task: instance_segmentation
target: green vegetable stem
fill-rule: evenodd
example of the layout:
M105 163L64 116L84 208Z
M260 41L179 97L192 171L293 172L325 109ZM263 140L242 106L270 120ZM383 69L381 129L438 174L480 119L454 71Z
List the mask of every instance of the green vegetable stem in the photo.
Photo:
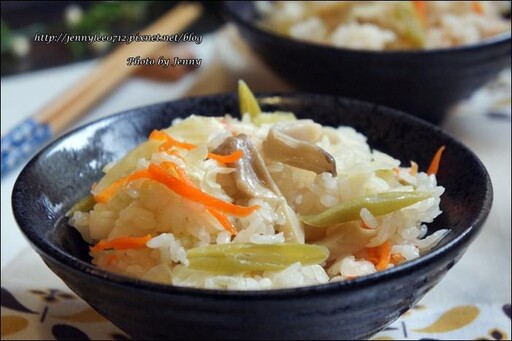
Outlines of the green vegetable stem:
M329 257L329 250L323 246L292 243L276 244L231 243L194 248L188 250L187 255L192 269L222 273L229 273L249 271L281 270L296 262L300 262L304 265L321 264Z
M368 209L374 216L378 216L388 214L419 202L432 196L428 193L418 192L384 192L360 197L348 202L344 202L337 206L317 214L302 216L301 220L308 225L318 227L326 227L342 223L360 219L360 212L362 208Z

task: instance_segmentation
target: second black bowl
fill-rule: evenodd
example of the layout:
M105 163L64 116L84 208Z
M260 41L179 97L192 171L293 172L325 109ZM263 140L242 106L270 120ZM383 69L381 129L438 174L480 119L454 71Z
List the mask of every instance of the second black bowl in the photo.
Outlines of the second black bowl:
M258 55L281 77L299 90L318 93L324 93L361 99L394 107L434 123L440 123L451 106L466 97L495 76L498 72L511 64L511 37L510 33L477 44L446 49L397 51L374 51L345 49L310 43L285 37L263 29L257 23L258 17L253 1L226 1L224 9L229 19L237 25L242 35Z

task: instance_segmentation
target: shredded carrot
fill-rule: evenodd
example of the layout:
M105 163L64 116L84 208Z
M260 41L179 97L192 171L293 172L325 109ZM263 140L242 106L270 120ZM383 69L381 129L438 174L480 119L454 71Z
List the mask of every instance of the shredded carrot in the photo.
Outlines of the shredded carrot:
M191 184L193 183L188 179L188 178L182 168L175 164L174 162L165 161L160 163L160 167L164 169L169 172L172 175L183 181L185 181Z
M169 146L174 146L189 150L192 149L196 148L196 145L190 143L182 142L178 141L163 131L159 130L153 130L150 135L148 139L158 140L162 140L166 142Z
M170 142L163 142L163 143L159 145L158 150L159 152L166 151L164 152L168 153L172 150L170 148L174 145ZM174 149L173 151L175 151Z
M178 141L163 131L153 130L149 137L150 139L166 141L160 145L158 149L160 151L166 151L172 147L177 147L189 150L197 148L194 144L183 142ZM237 150L231 154L227 155L220 155L208 152L207 157L215 160L222 163L229 163L234 162L238 160L243 157L243 153L241 150Z
M226 202L205 193L194 184L187 176L185 172L182 168L171 162L164 162L159 166L151 163L147 170L141 170L119 179L94 197L99 202L105 202L111 199L123 185L140 178L146 178L154 180L163 184L179 195L207 206L208 211L214 216L225 229L232 234L237 234L236 230L224 213L228 213L237 216L246 216L250 214L260 206L243 207ZM176 175L175 177L167 171L172 170Z
M237 150L232 153L233 154L223 155L219 155L212 153L208 153L208 158L210 158L222 163L230 163L235 162L242 158L244 154L243 154L242 150Z
M189 178L183 168L176 166L176 171L178 175L178 178L185 182L187 185L196 187L196 186Z
M164 149L166 150L162 150L166 152L166 154L171 155L183 160L184 159L183 157L177 150L173 149Z
M437 151L433 158L429 167L428 166L427 174L430 175L432 174L437 175L442 155L444 150L445 150L445 146L443 144Z
M377 257L378 253L377 251L377 247L370 247L372 248L367 248L367 253L369 257Z
M147 169L142 169L144 170L139 170L135 171L126 177L126 183L128 183L138 179L144 178L148 178L149 176Z
M391 256L391 242L390 244L389 240L378 246L378 254L379 260L376 266L376 270L381 271L387 269L388 266L390 262Z
M237 231L231 223L225 214L218 210L213 208L206 209L214 216L225 229L233 235L237 235ZM160 165L166 167L173 170L177 175L178 179L182 181L188 185L192 187L197 188L197 187L187 176L185 172L182 168L171 162L164 162Z
M371 247L373 248L368 248L366 249L367 253L366 260L374 264L375 265L377 265L379 261L378 252L378 247Z
M411 166L410 171L410 173L412 176L416 176L418 171L418 164L416 162L412 161L410 161Z
M163 168L154 164L149 164L148 171L151 177L151 178L165 185L170 189L179 195L186 198L200 203L210 208L214 208L226 213L227 213L237 216L247 216L260 207L258 205L247 207L235 205L221 200L205 193L195 186L191 186L166 172Z
M127 176L120 178L108 186L100 192L94 195L95 201L99 203L104 203L110 200L115 196L122 186L137 179L143 178L147 178L148 176L147 170L140 170L134 172Z
M366 260L370 262L374 265L376 266L378 264L379 260L377 257L367 257Z
M167 134L164 131L155 129L150 133L149 138L151 140L158 140L165 141L168 139L166 138Z
M100 240L95 246L91 247L91 251L101 251L107 249L114 249L118 250L131 249L137 249L146 247L146 243L152 238L149 234L143 237L121 237L110 240Z
M206 209L215 217L224 228L227 231L231 233L231 235L235 235L237 234L237 230L235 228L231 223L226 215L220 211L216 209L210 208Z
M484 8L480 1L471 1L471 7L472 11L479 15L483 15L484 13Z
M109 266L116 260L116 256L114 254L110 254L106 256L107 267L108 266Z
M189 186L196 188L198 188L194 182L188 177L184 169L181 167L171 162L164 162L160 164L160 165L168 169L172 169L176 175L177 178L182 181Z
M375 265L376 269L379 271L385 270L388 266L391 260L391 244L388 240L382 244L378 246L366 249L367 253L366 259Z
M414 6L417 13L423 25L426 25L427 23L427 16L426 1L413 1Z
M117 180L108 186L100 192L94 195L94 198L96 202L100 203L104 203L108 201L115 196L115 195L126 181L127 177L122 177Z
M405 261L405 259L402 255L398 254L393 254L392 253L390 262L395 265L399 264Z

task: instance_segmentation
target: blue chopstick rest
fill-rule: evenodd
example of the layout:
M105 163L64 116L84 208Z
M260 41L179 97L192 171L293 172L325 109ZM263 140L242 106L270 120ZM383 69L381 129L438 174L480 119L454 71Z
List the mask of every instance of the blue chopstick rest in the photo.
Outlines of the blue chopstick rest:
M41 123L31 118L28 118L1 138L1 175L3 176L11 170L15 168L25 161L37 151L39 147L40 147L51 138L52 134L50 126L47 124Z

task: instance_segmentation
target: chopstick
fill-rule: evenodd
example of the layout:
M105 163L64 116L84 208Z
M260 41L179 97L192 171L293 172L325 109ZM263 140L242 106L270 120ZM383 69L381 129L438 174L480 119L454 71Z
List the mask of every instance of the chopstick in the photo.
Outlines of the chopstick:
M15 127L1 138L1 176L16 167L53 136L60 132L113 90L142 66L135 65L127 66L127 58L141 56L141 58L150 57L169 42L163 41L157 42L134 42L120 46L102 60L94 70L73 87L58 96L44 108L31 117ZM202 6L198 3L180 3L140 33L140 35L177 34L199 17L202 12Z

